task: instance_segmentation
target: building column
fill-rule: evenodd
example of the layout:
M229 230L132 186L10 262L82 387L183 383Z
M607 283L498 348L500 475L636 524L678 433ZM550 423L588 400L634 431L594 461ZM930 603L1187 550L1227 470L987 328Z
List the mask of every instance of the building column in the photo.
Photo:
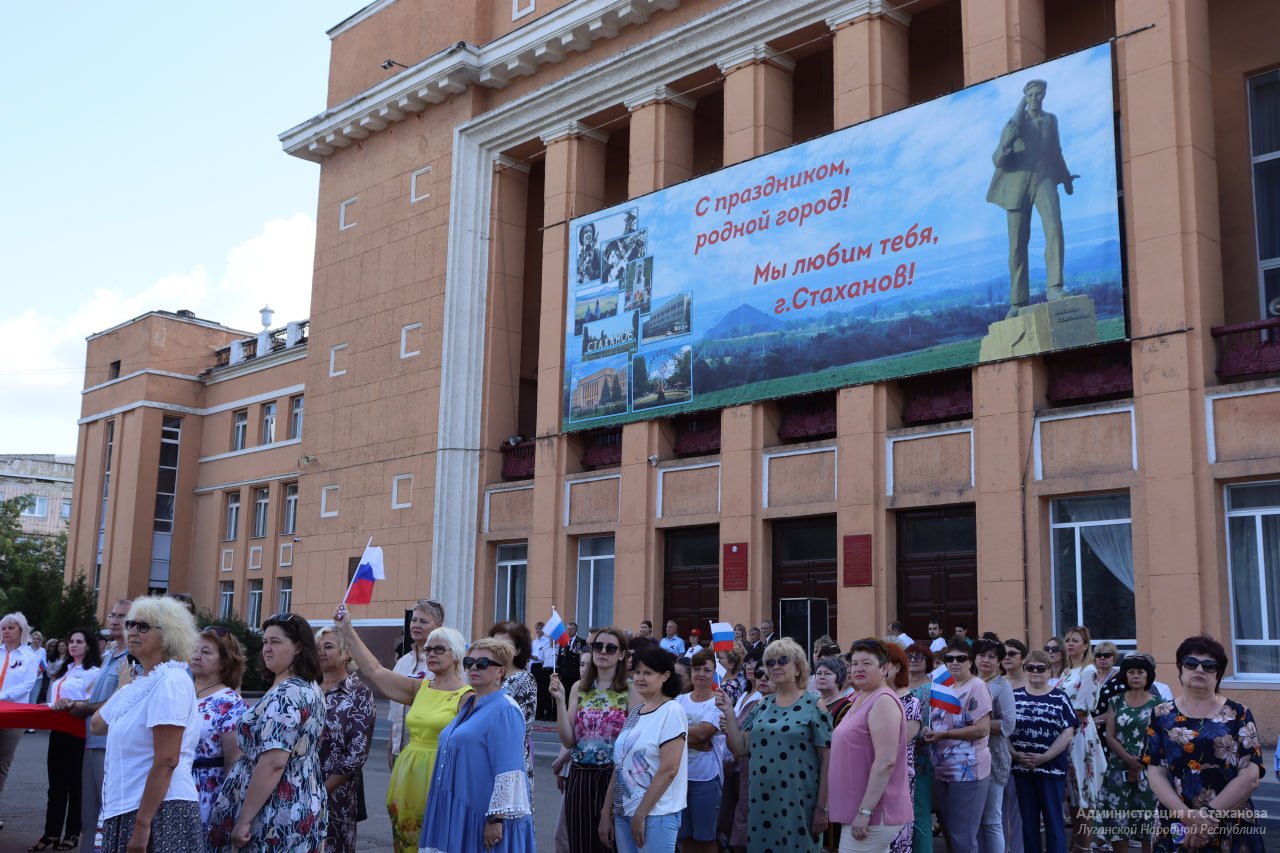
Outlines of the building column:
M563 410L564 334L566 283L572 262L569 256L569 220L603 207L606 137L572 122L541 135L546 146L542 274L543 278L538 367L537 432L533 511L529 544L528 613L546 614L554 603L567 623L575 611L574 577L568 570L572 559L563 530L563 476L579 467L570 437L561 432Z
M879 0L851 4L848 8L826 19L833 32L834 98L834 126L839 129L906 107L909 103L908 38L909 15Z
M893 544L888 533L889 517L885 510L885 436L888 386L883 382L840 389L837 395L837 546L838 550L837 603L843 635L835 638L843 647L863 636L880 634L888 620L898 618L896 602L896 564ZM844 536L871 535L871 586L844 587Z
M792 75L795 65L793 60L762 45L758 45L723 57L717 63L724 76L724 164L728 166L789 145L792 141Z
M1208 329L1223 321L1217 179L1211 90L1207 0L1116 0L1117 30L1121 33L1153 22L1155 27L1116 41L1122 121L1131 332L1141 485L1132 492L1136 604L1139 647L1154 651L1161 667L1172 663L1177 644L1186 636L1205 630L1229 645L1231 632L1223 527L1216 486L1207 461L1204 389L1213 372L1215 348Z
M633 198L672 185L692 176L693 142L693 113L695 101L681 96L664 86L650 88L631 97L624 98L624 103L631 115L628 184L628 197Z
M962 0L963 57L966 87L1043 61L1046 57L1044 0Z

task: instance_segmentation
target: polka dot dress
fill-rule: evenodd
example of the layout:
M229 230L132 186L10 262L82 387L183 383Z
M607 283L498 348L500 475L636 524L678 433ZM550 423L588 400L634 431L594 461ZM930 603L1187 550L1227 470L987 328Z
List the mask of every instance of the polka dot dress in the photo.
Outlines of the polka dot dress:
M743 724L750 737L749 834L748 850L752 853L819 853L821 839L809 834L819 789L820 761L817 750L830 747L832 731L831 717L817 705L817 695L805 693L789 706L779 707L773 695L765 697Z

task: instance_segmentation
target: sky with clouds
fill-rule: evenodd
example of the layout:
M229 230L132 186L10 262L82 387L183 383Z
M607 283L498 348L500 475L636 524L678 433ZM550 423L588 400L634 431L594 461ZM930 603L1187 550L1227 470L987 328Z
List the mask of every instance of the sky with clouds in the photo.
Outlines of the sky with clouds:
M74 453L80 406L86 336L153 309L191 309L200 316L249 331L259 329L258 309L270 303L277 323L308 316L319 166L283 154L276 134L323 110L327 84L330 28L363 6L362 0L276 0L272 2L75 4L52 1L14 5L0 31L0 73L7 82L0 96L7 131L0 135L0 161L5 163L6 204L0 207L0 282L4 296L0 327L0 453Z

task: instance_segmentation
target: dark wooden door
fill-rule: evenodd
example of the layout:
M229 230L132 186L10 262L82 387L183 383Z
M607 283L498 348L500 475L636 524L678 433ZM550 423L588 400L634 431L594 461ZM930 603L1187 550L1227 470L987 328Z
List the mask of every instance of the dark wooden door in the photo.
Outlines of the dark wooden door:
M672 529L665 530L665 572L662 621L655 620L654 635L660 637L665 635L665 622L670 619L676 620L680 636L686 638L691 628L698 627L704 639L709 636L709 622L719 617L719 553L720 547L718 526Z
M950 637L957 622L966 624L970 638L978 635L976 535L975 515L972 505L897 513L897 562L898 616L908 634L918 640L928 640L927 626L930 621L940 621L944 637Z
M773 555L772 620L779 625L779 602L783 599L798 598L825 599L828 603L828 634L837 638L837 543L836 520L834 516L824 516L775 521L772 525Z

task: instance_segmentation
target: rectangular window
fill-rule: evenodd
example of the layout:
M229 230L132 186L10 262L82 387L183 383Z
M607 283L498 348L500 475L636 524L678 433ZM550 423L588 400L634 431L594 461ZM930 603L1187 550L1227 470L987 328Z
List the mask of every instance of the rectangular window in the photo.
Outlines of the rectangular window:
M410 203L412 204L430 197L430 193L427 189L429 182L429 176L433 168L428 165L411 172Z
M495 622L505 621L525 622L525 614L527 567L527 543L499 545L497 551L497 569L495 593Z
M273 402L269 402L264 404L262 408L262 417L261 444L267 445L275 443L275 433L277 410L277 403Z
M108 378L110 380L118 379L121 374L121 360L116 360L109 363Z
M1263 317L1280 317L1280 70L1273 70L1249 79L1248 86L1251 156L1253 183L1256 239L1258 250L1258 271Z
M238 537L238 526L241 498L239 492L232 492L227 494L225 534L224 539L228 541L235 541Z
M411 508L412 502L413 474L408 474L393 476L392 485L391 505L393 509Z
M339 513L339 499L340 489L338 485L327 485L322 488L320 513L321 517L336 517Z
M104 556L105 535L107 523L108 506L114 438L114 421L108 421L106 425L106 438L104 458L103 483L100 512L99 527L96 552L95 579L94 591L96 600L99 592Z
M512 0L512 20L514 21L524 17L534 12L536 8L536 0Z
M404 359L419 355L421 351L421 345L419 339L421 335L422 323L412 323L402 327L400 339L400 358Z
M263 621L262 614L263 580L250 580L248 587L247 624L252 628L257 628Z
M1280 675L1280 481L1227 486L1228 569L1230 580L1235 671L1241 675Z
M247 408L233 412L233 431L231 447L232 451L236 451L245 449L247 442L247 435L248 413Z
M34 496L28 495L32 502L22 510L21 515L26 517L41 518L47 517L48 513L48 497Z
M61 501L60 514L60 518L67 520L71 518L72 501L68 499L64 499Z
M220 582L219 603L219 619L226 620L234 617L234 582L228 581Z
M281 531L281 535L290 535L295 533L297 528L298 483L289 483L284 486L284 504Z
M289 435L289 439L300 439L302 434L304 415L304 397L300 395L291 398L290 430Z
M614 536L580 538L578 546L576 621L583 625L600 626L612 624L613 612Z
M177 482L182 419L168 415L163 419L158 463L149 587L167 590L169 582L171 561L172 537L176 508Z
M291 612L292 598L292 577L284 577L278 579L278 613L287 613Z
M347 353L346 352L348 345L345 343L331 347L329 361L329 377L338 377L346 374Z
M358 197L353 197L340 203L339 218L339 230L345 230L354 227L357 223L355 219L355 212L354 207L358 201Z
M265 488L259 488L255 490L255 497L253 537L258 538L265 537L267 533L269 505L269 490Z
M1130 499L1127 493L1058 499L1051 502L1052 566L1054 581L1055 631L1060 637L1069 628L1082 625L1089 627L1094 643L1108 639L1122 649L1136 649L1136 628Z

